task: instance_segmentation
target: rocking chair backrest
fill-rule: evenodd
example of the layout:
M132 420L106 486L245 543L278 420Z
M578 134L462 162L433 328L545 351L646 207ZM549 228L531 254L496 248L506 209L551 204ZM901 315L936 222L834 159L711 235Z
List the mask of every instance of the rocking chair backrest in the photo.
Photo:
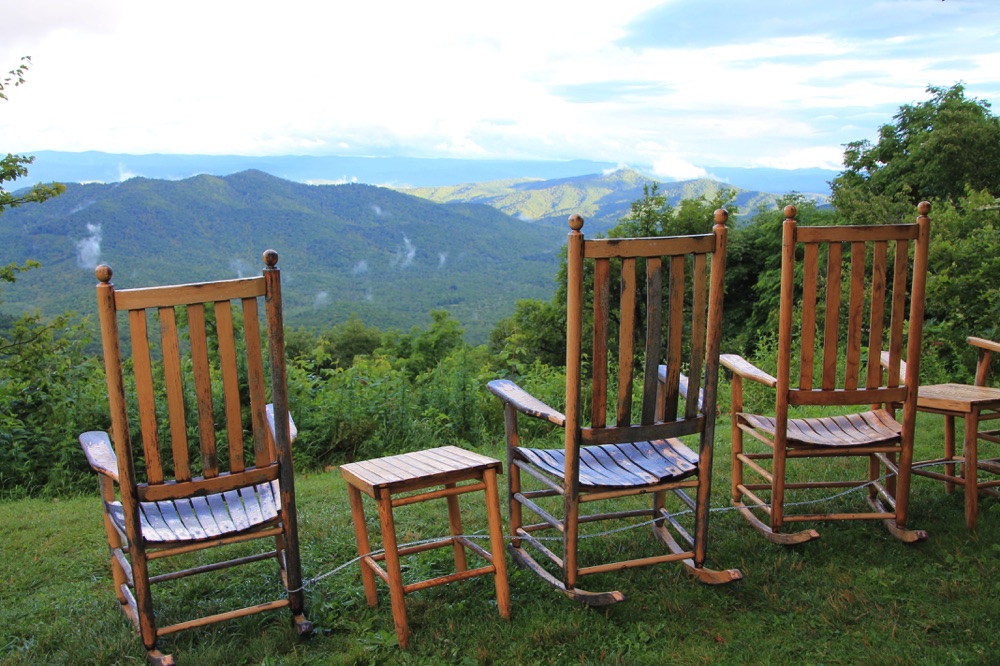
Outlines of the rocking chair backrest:
M279 274L276 253L265 253L266 268L262 277L162 287L116 290L110 281L111 269L99 270L98 300L109 392L113 439L123 488L135 487L135 495L123 492L126 513L130 513L136 501L169 500L199 494L219 493L275 480L285 465L291 474L290 432L286 391ZM264 298L272 375L266 379L259 301ZM132 363L123 363L120 331L126 328ZM141 431L141 450L134 450L132 436ZM275 439L270 436L267 419L274 419ZM125 395L136 396L131 410ZM268 398L274 403L273 412L267 408Z
M914 411L918 379L929 227L929 204L921 204L917 224L810 227L797 225L795 206L786 206L783 233L777 388L779 422L790 405L852 405L911 404ZM883 374L879 358L883 348L888 350L887 372ZM901 379L901 361L909 369Z
M716 399L716 385L721 327L727 212L716 211L714 233L679 237L616 239L585 239L581 231L582 217L571 217L568 249L566 459L573 460L579 445L645 441L676 437L712 429ZM583 374L584 286L593 277L593 342L589 354L591 394L590 427L582 427L580 405ZM679 406L679 396L687 395L683 411Z

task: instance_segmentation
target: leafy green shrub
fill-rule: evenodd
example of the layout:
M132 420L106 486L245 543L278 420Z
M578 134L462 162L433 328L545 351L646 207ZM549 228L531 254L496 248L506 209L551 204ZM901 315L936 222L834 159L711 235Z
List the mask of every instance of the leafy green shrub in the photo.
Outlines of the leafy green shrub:
M108 421L105 383L103 369L98 359L86 353L89 338L86 322L75 322L66 317L46 322L36 315L24 315L6 332L3 352L0 356L0 497L7 498L34 495L59 495L92 488L93 478L76 438L81 431L107 427Z
M290 407L299 430L299 437L294 447L296 465L303 470L359 458L398 452L422 447L418 437L420 416L417 399L404 372L396 368L384 357L357 357L351 367L326 370L311 375L300 365L290 366L288 375Z

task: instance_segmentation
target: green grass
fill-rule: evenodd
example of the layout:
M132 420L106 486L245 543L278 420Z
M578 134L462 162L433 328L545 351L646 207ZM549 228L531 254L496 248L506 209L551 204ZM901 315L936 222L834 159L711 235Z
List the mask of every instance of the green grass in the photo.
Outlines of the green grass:
M792 548L769 545L732 511L718 510L711 521L710 561L714 567L740 567L746 579L724 587L706 587L689 578L677 564L646 568L585 580L589 589L621 589L628 600L609 609L584 609L546 587L530 573L511 566L512 620L505 622L497 615L491 579L484 577L410 594L407 600L412 637L407 652L396 647L387 591L380 585L380 604L371 610L366 604L356 564L308 585L306 611L318 630L310 640L297 639L285 612L270 613L185 632L164 639L161 646L185 664L808 664L990 664L1000 662L1000 500L983 498L977 532L964 529L962 494L946 495L941 483L918 477L913 484L911 526L930 531L929 541L909 546L896 541L879 525L868 522L813 524L824 536L816 542ZM141 664L145 657L139 640L116 607L95 495L54 501L28 500L0 504L0 523L5 527L0 566L0 664ZM336 470L297 479L304 576L312 580L356 556L345 486ZM274 591L273 563L262 563L247 576L199 576L159 586L165 594L159 605L175 620L179 610L217 611L230 601L248 605ZM444 505L432 502L399 510L400 540L422 539L447 529ZM647 528L584 541L584 555L613 550L639 554L655 548ZM728 428L720 422L716 463L714 507L727 507ZM412 580L448 571L447 548L404 560ZM940 419L921 414L918 458L936 456L942 440ZM469 506L466 523L468 531L482 531L486 523L478 506ZM846 509L859 506L863 498L856 494L835 501ZM500 442L481 451L502 458ZM368 519L375 533L376 515L370 504Z

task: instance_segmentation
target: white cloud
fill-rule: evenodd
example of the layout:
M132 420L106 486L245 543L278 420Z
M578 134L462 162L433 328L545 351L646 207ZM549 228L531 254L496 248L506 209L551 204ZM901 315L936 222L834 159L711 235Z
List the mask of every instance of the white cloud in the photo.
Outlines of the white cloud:
M240 258L230 259L229 266L232 271L236 274L237 278L243 278L248 274L249 270L245 261Z
M87 223L86 228L89 235L77 242L76 247L77 256L76 259L78 267L92 270L97 267L100 255L101 231L101 226Z
M0 29L0 72L15 67L22 54L34 57L26 85L13 89L0 117L4 151L87 150L128 153L271 154L341 154L578 159L655 165L667 175L692 175L691 165L783 163L830 165L829 148L873 135L899 105L924 99L923 87L965 81L968 93L1000 105L1000 18L993 1L850 0L834 3L741 3L729 0L510 1L503 6L447 0L428 5L410 2L345 3L287 0L279 10L264 0L217 1L37 0L5 7ZM862 109L879 110L879 119L859 126L853 120Z
M390 265L394 267L397 266L401 268L405 268L411 265L415 257L417 251L415 246L405 234L403 236L403 242L401 246L397 247L395 254L390 261Z
M706 169L693 165L676 155L666 154L656 159L652 166L653 174L660 177L669 178L680 181L701 178L707 176Z
M843 155L843 148L839 146L827 146L793 150L775 158L763 158L754 165L781 169L816 168L821 168L839 171L843 169L842 159Z

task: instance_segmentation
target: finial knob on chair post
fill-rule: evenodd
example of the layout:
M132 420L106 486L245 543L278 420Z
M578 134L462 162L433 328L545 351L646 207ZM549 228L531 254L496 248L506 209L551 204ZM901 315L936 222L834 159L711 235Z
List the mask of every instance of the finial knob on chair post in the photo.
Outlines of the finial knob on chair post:
M106 264L101 264L96 267L95 274L98 280L102 283L109 283L112 277L113 272L110 266Z
M278 254L275 250L271 249L266 249L263 254L263 258L265 265L269 268L274 268L278 261Z
M797 208L793 205L786 205L783 210L786 219L794 219L797 215Z
M720 225L725 226L728 220L729 214L727 210L723 208L719 208L714 213L714 221L716 226Z
M568 221L570 228L574 231L580 231L584 224L584 218L578 214L574 214L570 216Z
M921 201L918 205L918 211L919 215L923 216L927 216L931 210L931 206L930 202L926 201Z

